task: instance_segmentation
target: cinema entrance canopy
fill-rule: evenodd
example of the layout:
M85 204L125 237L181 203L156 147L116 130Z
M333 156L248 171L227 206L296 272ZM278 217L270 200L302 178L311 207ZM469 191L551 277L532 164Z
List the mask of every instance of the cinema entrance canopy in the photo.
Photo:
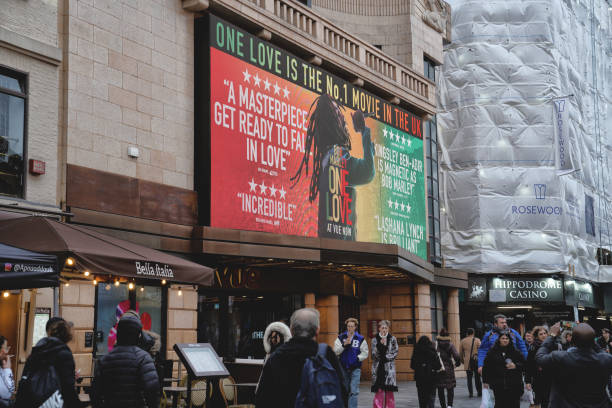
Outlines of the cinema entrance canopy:
M395 281L434 282L434 266L396 245L345 241L322 238L310 238L269 233L206 227L197 227L194 233L194 252L201 253L210 264L233 265L254 268L281 269L290 275L292 271L334 271L339 276L345 274L355 279L374 281Z

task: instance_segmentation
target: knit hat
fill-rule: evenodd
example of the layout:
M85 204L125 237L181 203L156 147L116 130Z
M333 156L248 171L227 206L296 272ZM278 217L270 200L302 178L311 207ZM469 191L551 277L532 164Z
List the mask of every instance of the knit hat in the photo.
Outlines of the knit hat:
M142 328L142 324L140 320L136 314L132 313L126 312L121 318L118 323L117 330L117 345L137 345L138 343Z

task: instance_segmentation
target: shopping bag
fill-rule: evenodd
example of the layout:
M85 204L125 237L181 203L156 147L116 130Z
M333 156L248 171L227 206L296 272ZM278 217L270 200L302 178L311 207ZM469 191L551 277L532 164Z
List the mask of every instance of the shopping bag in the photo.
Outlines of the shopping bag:
M490 389L486 388L482 388L482 398L480 408L494 408L494 398L493 393Z
M534 395L532 390L529 390L526 388L525 387L524 392L521 398L521 401L527 402L531 405L535 404L534 403Z

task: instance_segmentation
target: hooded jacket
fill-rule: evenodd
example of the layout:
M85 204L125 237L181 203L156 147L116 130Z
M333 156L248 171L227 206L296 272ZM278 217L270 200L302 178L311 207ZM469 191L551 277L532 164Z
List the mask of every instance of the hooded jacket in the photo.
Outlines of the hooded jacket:
M316 355L318 350L318 344L313 339L307 338L294 338L280 346L270 357L264 366L258 389L256 393L256 408L293 408L301 383L302 369L307 358ZM332 349L328 347L326 357L339 376L345 407L346 405L348 392L345 385L343 373L337 358Z
M485 358L490 348L492 348L496 341L499 336L499 331L496 327L485 334L483 338L480 346L478 350L478 367L482 367L484 363ZM528 355L528 351L524 340L516 330L509 328L510 334L511 342L518 351L520 351L524 359L526 359Z
M440 357L444 365L445 370L436 374L435 380L436 384L436 387L450 389L456 387L456 381L454 368L460 364L460 358L459 354L454 346L451 342L449 336L437 336L437 350L440 354Z
M54 366L58 376L65 408L83 407L83 405L80 401L75 386L75 362L71 351L67 345L59 339L54 337L45 337L38 342L32 349L32 353L27 360L24 369L24 374L38 366L45 365L50 365Z
M117 333L117 344L110 353L103 357L97 364L93 387L92 401L95 408L141 408L145 406L145 400L148 407L159 407L159 391L160 385L155 367L151 356L137 345L140 339L142 327L140 320L131 316L123 316L119 322Z
M270 335L272 332L276 332L280 333L283 337L283 343L278 345L278 347L283 344L289 341L292 337L289 327L285 324L281 322L271 322L267 327L265 331L263 339L263 343L266 354L266 361L270 355L272 350L272 346L269 340Z

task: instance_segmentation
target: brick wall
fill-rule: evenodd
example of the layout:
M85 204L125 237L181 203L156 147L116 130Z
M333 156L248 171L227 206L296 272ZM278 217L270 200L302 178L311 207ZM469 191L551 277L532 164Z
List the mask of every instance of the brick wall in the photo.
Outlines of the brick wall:
M193 13L182 11L181 1L141 0L116 1L112 0L70 0L66 13L68 39L66 100L67 104L67 163L74 164L189 189L193 189L193 120L194 110L193 87ZM127 157L127 146L137 146L140 150L140 157L136 159Z
M167 344L167 359L179 359L173 349L174 344L181 343L193 343L197 342L197 318L198 296L197 291L190 286L186 286L172 285L168 291L168 297ZM174 376L178 375L178 366L174 365L175 371ZM185 374L185 370L181 369L181 375ZM179 290L182 292L179 297Z

